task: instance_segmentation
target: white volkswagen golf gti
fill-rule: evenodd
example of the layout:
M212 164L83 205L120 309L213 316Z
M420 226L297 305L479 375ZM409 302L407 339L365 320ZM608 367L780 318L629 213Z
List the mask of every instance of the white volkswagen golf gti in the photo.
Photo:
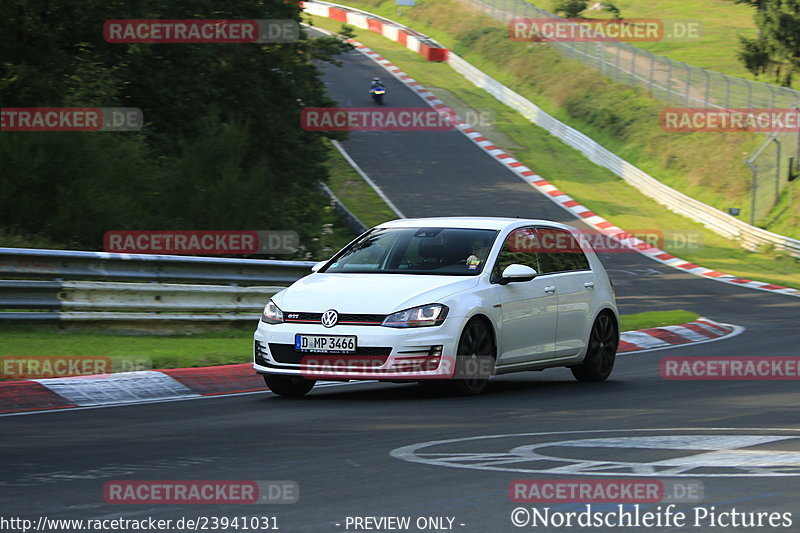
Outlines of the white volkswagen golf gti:
M273 296L266 305L254 337L254 367L272 391L279 395L300 396L311 390L317 380L359 380L440 382L465 395L483 392L490 375L566 366L579 381L605 381L613 367L620 335L613 287L600 261L575 228L550 221L483 217L399 219L382 224L359 236L330 259L316 264L310 274Z

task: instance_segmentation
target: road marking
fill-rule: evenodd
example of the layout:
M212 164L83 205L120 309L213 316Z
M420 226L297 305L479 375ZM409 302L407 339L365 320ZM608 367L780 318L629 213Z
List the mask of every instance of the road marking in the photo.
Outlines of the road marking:
M769 428L676 428L672 429L645 429L528 433L483 436L419 443L392 450L391 456L403 460L433 465L480 470L545 474L600 476L691 477L773 477L800 476L800 430ZM549 438L561 435L578 436L567 440L553 440ZM591 437L602 433L622 435L597 438ZM512 443L528 441L515 446L501 441ZM656 435L636 435L640 433L660 433Z

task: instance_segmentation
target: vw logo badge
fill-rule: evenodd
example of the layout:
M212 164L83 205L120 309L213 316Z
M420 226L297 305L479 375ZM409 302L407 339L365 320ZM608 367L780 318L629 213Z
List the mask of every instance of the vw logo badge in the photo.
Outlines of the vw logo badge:
M324 327L329 328L334 326L338 321L338 312L332 309L327 311L322 315L321 319L321 323Z

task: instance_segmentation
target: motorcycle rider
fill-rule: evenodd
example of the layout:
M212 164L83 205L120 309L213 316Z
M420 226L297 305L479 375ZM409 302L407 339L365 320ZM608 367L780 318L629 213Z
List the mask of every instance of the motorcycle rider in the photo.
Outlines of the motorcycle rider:
M383 103L383 95L386 89L384 85L378 77L373 77L371 81L369 92L373 99L377 104L382 105Z

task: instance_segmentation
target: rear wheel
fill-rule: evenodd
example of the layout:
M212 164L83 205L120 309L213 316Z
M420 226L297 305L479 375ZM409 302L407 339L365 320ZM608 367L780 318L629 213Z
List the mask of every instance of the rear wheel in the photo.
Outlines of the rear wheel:
M459 340L456 359L456 371L454 375L458 377L451 382L452 388L458 393L464 395L476 395L484 391L488 383L488 378L493 368L495 353L494 341L488 326L482 320L473 320L467 324Z
M582 364L570 368L574 377L579 381L586 382L602 381L608 378L613 368L619 339L616 323L613 316L608 313L603 313L597 317L591 331L586 356Z
M297 397L305 395L314 387L316 380L308 380L303 378L291 376L285 376L270 374L263 374L264 380L268 388L276 394L283 396L292 396Z

